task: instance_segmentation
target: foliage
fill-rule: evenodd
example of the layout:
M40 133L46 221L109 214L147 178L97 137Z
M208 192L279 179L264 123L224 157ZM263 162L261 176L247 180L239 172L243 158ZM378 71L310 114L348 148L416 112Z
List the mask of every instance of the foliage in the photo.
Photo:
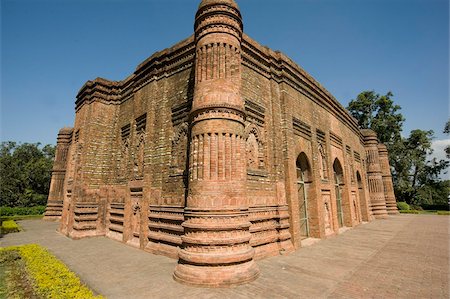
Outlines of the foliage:
M410 210L410 206L405 202L397 202L397 206L398 210Z
M417 210L399 210L400 213L405 214L419 214L419 211Z
M14 220L5 220L7 221L3 221L1 227L1 232L4 234L8 233L19 232L20 230L20 228Z
M424 209L432 209L447 210L449 209L448 202L448 196L450 193L450 180L441 181L437 180L433 181L429 181L420 188L418 189L417 196L417 200ZM439 206L439 208L427 208L428 204L429 205Z
M369 128L377 132L378 139L387 146L389 151L392 145L395 141L399 140L401 136L402 126L405 119L399 111L402 108L398 105L395 105L392 99L393 95L391 91L384 95L376 94L375 91L364 91L357 96L357 99L351 100L347 108L350 112L352 116L356 118L359 124L363 128Z
M450 215L450 211L437 211L437 215Z
M400 106L394 104L392 99L393 95L390 91L386 95L381 96L373 91L364 91L358 95L357 99L351 101L346 109L356 118L361 128L373 129L377 134L379 141L387 146L395 193L397 200L417 205L425 203L430 204L446 204L450 193L450 182L441 180L440 175L447 170L450 161L433 159L428 159L433 151L431 147L434 131L412 130L407 138L401 136L402 127L404 119L400 111ZM447 123L445 130L448 134L450 130L450 123Z
M38 298L34 292L32 283L26 270L25 264L17 250L0 250L0 298Z
M34 244L29 245L9 247L5 249L0 249L0 253L6 250L15 250L19 252L21 257L25 263L27 271L30 275L34 284L34 289L37 295L43 298L77 298L81 299L96 298L103 298L100 296L94 296L93 292L81 283L80 279L61 262L41 246Z
M0 216L0 225L2 221L8 220L12 220L16 221L23 220L40 219L44 218L43 217L43 215L16 215L12 216Z
M45 211L45 206L24 207L2 207L4 206L0 207L0 216L4 216L23 215L42 215Z
M45 205L50 183L51 173L55 152L55 147L51 145L47 145L41 148L40 143L29 143L19 144L9 141L0 143L0 176L2 180L0 186L0 206L26 206Z
M436 210L449 211L450 209L450 207L448 203L444 204L437 204L439 205L431 204L433 205L427 204L423 204L421 205L424 210L433 210L438 211Z
M450 119L446 122L443 133L447 134L448 136L450 133ZM448 146L445 148L446 156L449 160L450 158L450 146Z
M433 135L433 131L413 130L408 138L402 138L402 150L396 152L396 156L394 165L395 171L393 171L394 177L394 187L397 198L410 204L445 204L450 193L450 186L448 181L443 181L439 179L440 174L446 170L449 165L449 161L432 159L428 160L429 155L433 152L431 147Z

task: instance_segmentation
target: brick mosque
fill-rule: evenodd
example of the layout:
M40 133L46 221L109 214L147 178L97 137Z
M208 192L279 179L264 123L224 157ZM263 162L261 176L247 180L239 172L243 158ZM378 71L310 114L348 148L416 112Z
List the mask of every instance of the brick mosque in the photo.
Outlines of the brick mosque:
M386 147L378 142L376 134L370 130L361 130L356 121L332 95L299 66L285 55L261 45L243 33L243 22L238 5L232 0L202 0L195 15L194 34L173 46L154 54L139 65L131 76L122 81L111 81L100 78L85 83L76 97L74 127L60 129L57 140L57 147L45 219L60 221L59 231L74 239L96 236L105 236L152 253L164 255L179 260L172 277L179 282L200 286L220 287L252 281L260 275L256 260L300 249L306 238L326 238L367 221L397 213Z

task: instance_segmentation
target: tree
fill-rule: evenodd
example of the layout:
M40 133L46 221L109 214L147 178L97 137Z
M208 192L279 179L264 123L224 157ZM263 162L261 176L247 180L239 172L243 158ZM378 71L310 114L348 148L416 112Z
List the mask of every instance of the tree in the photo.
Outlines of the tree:
M449 161L432 159L427 160L432 151L431 144L433 136L433 131L413 130L408 138L401 137L402 126L405 119L400 112L401 108L392 101L393 94L389 91L384 97L372 91L364 91L358 95L356 99L351 100L347 108L352 116L357 120L360 127L374 130L377 134L379 141L387 146L395 193L398 200L414 204L440 202L446 202L449 194L448 184L440 180L439 176L449 166ZM450 133L450 119L443 132ZM450 156L450 147L447 152Z
M379 141L387 146L389 151L392 146L394 143L401 139L402 126L405 119L399 111L402 108L398 105L395 105L392 99L393 95L391 91L384 95L380 95L372 91L364 91L358 95L356 99L350 101L349 105L347 108L353 117L355 117L361 128L370 129L374 130L377 133Z
M51 145L47 145L41 148L39 143L30 144L26 143L19 145L17 143L8 141L0 144L0 176L1 180L0 187L0 206L26 206L41 205L45 204L49 189L52 168L55 151L55 147Z
M403 139L403 147L401 156L398 156L397 159L402 161L401 164L396 164L396 179L394 184L397 197L401 200L413 204L433 203L433 201L445 202L448 195L448 189L442 189L442 182L439 177L442 172L448 167L449 161L433 159L427 160L433 151L431 147L434 132L430 130L429 131L419 130L413 130L408 138ZM435 195L434 201L432 196L433 192Z
M352 116L358 121L359 126L363 129L371 129L376 132L380 142L386 145L389 153L389 161L392 168L392 173L395 187L397 176L397 172L407 167L402 159L398 159L404 149L401 133L404 120L403 115L399 112L402 108L398 105L394 104L392 91L383 96L373 91L363 91L358 95L356 99L351 100L347 108Z
M449 133L450 135L450 118L446 123L444 129L444 131L443 132L448 135ZM449 160L450 158L450 146L448 146L445 148L446 156Z

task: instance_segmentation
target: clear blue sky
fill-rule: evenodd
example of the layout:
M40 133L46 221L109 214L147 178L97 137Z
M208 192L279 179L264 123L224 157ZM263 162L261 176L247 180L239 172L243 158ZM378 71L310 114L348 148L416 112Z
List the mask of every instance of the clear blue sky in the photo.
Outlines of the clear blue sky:
M326 87L344 106L361 91L374 90L383 94L390 90L394 93L394 101L401 106L405 118L404 135L414 128L434 130L438 139L449 138L442 134L443 127L449 116L449 0L238 0L244 20L244 31L260 43L284 52ZM59 128L73 125L75 96L85 81L99 77L120 81L132 73L137 65L153 53L168 47L192 34L194 16L200 0L128 0L1 0L1 141L10 140L25 142L55 143Z

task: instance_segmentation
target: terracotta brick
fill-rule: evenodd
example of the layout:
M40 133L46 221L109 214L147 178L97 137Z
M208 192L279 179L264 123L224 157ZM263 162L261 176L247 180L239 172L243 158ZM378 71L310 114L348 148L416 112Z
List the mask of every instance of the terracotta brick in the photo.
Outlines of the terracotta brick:
M60 130L46 215L45 219L60 219L60 232L73 238L103 235L149 252L180 259L173 278L181 282L195 285L216 287L247 282L258 277L259 270L254 260L290 252L301 247L301 241L307 237L324 238L339 233L343 227L353 227L374 217L383 217L396 212L386 151L372 131L360 131L357 123L326 89L284 54L262 46L243 33L243 22L238 6L233 0L202 0L196 14L194 34L170 48L156 53L137 66L133 74L121 81L111 81L100 78L86 82L77 95L74 128Z

